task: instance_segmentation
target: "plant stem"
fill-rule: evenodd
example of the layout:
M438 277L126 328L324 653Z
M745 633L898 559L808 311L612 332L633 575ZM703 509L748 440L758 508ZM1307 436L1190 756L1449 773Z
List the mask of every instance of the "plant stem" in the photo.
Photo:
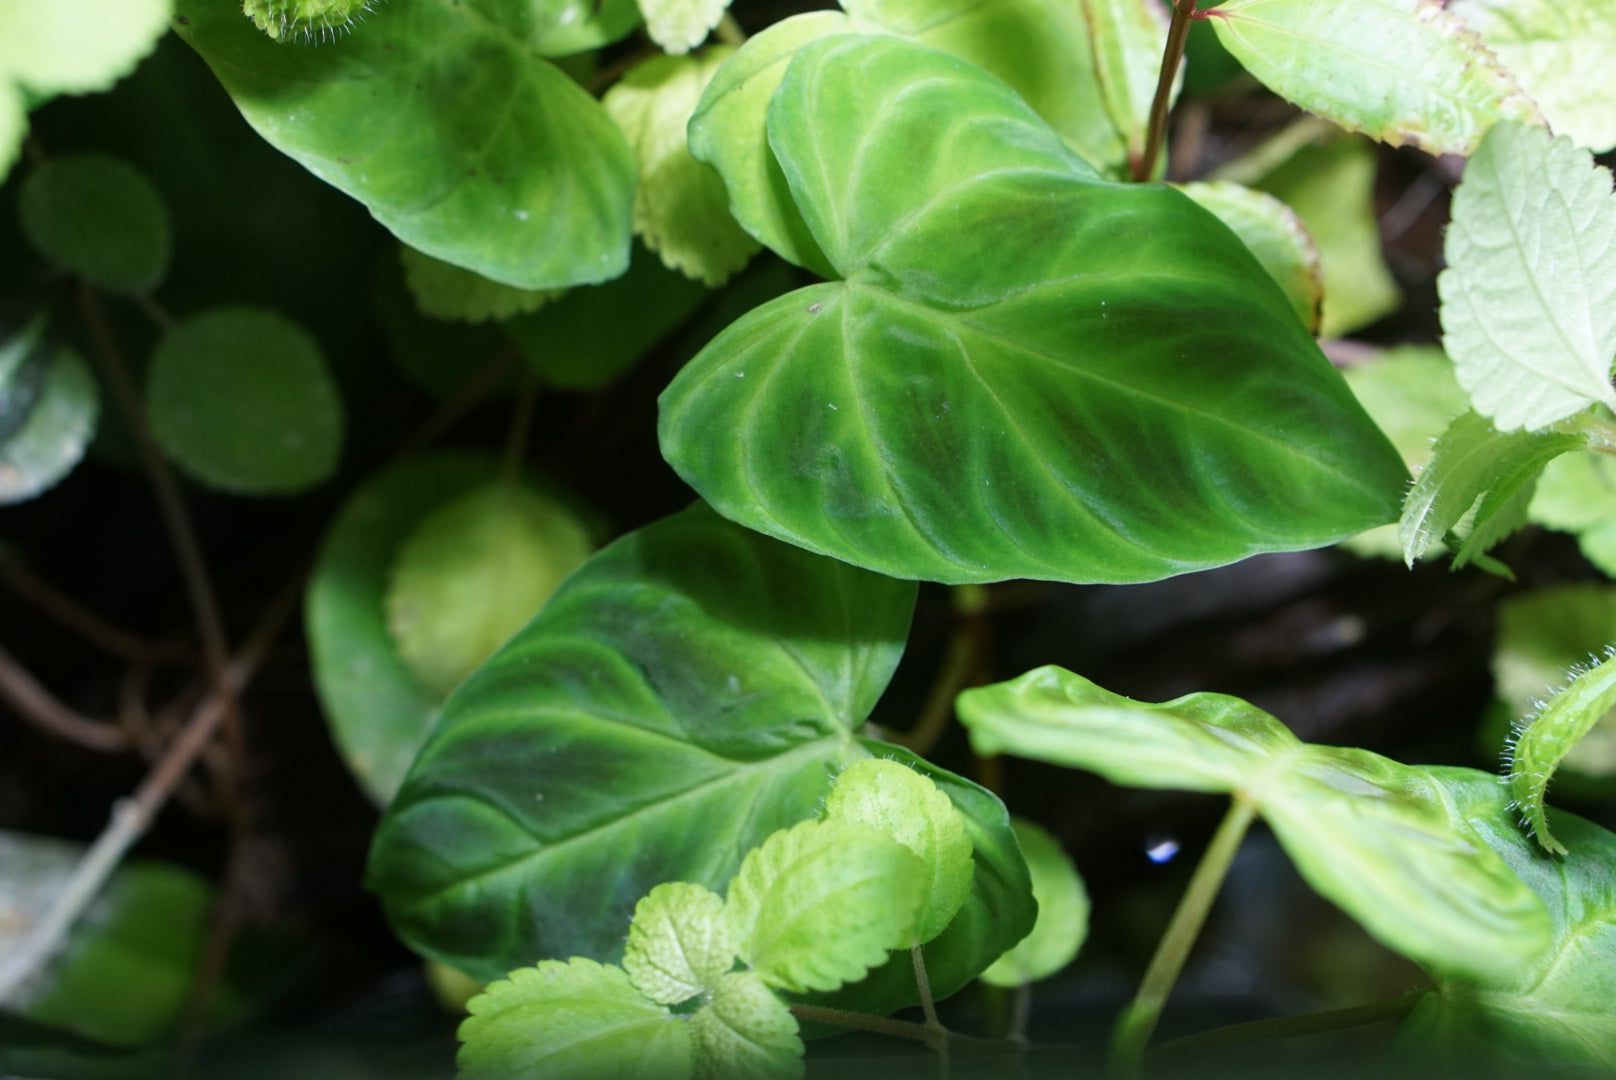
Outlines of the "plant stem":
M1166 136L1167 119L1172 89L1183 58L1190 22L1195 16L1196 0L1175 0L1157 86L1151 108L1144 151L1140 159L1133 163L1132 175L1135 181L1149 180L1154 173Z
M1256 805L1244 792L1238 792L1199 863L1148 968L1137 995L1117 1021L1111 1045L1111 1067L1114 1074L1126 1077L1139 1075L1144 1052L1166 1002L1225 877L1234 856L1255 815Z
M723 43L738 47L744 44L747 39L747 35L736 20L731 12L725 11L715 30L715 36Z
M952 589L953 604L956 620L943 662L934 681L915 725L906 732L888 734L888 739L925 757L945 732L954 714L954 702L959 693L976 682L980 675L986 651L988 592L983 586L967 585Z
M528 442L532 414L538 387L537 377L529 372L521 380L508 431L502 470L502 480L507 484L515 483L520 478L522 462Z
M81 715L58 700L4 649L0 646L0 698L8 702L22 717L48 733L64 738L86 748L103 752L120 752L130 748L130 740L126 732L116 726Z
M857 1030L863 1030L923 1043L929 1046L934 1045L938 1032L927 1025L844 1010L812 1005L797 1004L790 1007L791 1014L799 1020L832 1025Z
M112 624L35 575L13 555L0 553L0 583L50 617L104 651L137 664L152 664L164 661L183 663L195 662L194 653L168 642L151 642Z
M1295 1037L1347 1029L1400 1018L1406 1015L1429 990L1417 989L1404 994L1362 1005L1314 1013L1249 1022L1198 1033L1161 1044L1149 1052L1152 1060L1176 1059L1209 1049L1261 1040Z

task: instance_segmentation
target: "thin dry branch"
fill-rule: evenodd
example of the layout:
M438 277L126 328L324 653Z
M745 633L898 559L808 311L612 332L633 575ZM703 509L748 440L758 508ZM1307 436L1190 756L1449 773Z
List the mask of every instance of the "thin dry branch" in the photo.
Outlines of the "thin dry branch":
M0 646L0 696L22 717L47 733L60 737L92 750L115 753L129 749L131 744L127 733L115 725L83 716L58 700L40 683L4 648Z

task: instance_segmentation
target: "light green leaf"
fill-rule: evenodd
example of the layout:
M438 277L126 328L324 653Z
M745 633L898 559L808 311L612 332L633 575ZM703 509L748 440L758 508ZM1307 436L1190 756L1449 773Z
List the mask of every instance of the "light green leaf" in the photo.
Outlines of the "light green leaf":
M1252 800L1306 880L1388 946L1436 970L1487 978L1511 976L1533 962L1548 942L1550 926L1541 902L1477 836L1429 769L1406 766L1367 751L1302 744L1279 720L1236 698L1202 692L1159 705L1132 702L1059 668L1045 667L1011 682L967 691L959 697L960 717L970 730L973 748L980 754L1009 753L1098 772L1112 782L1141 787L1237 792Z
M632 0L544 0L531 4L467 5L428 0L386 0L367 17L363 31L316 47L276 44L231 5L213 0L178 0L178 32L203 56L249 122L267 141L363 204L409 247L524 290L606 281L622 274L628 263L634 164L619 130L591 96L544 56L580 52L628 31L638 16Z
M339 752L373 802L383 806L393 797L436 716L442 698L427 692L400 656L386 625L385 598L394 560L405 539L437 510L496 476L495 462L443 453L394 467L369 478L347 501L331 523L310 578L305 601L306 627L316 688Z
M157 287L167 270L172 245L167 211L158 192L141 172L118 158L87 154L50 159L28 174L17 199L23 233L38 252L97 285L117 291L145 292Z
M1318 250L1323 289L1322 308L1317 333L1326 338L1341 337L1398 309L1402 296L1384 260L1374 201L1376 158L1371 146L1361 139L1339 138L1320 146L1303 146L1254 182L1255 186L1278 198L1298 216Z
M520 289L492 280L474 272L434 258L405 245L400 245L398 250L407 286L421 312L436 319L475 322L503 319L535 311L564 294L565 290L540 290Z
M16 160L28 126L24 95L2 75L0 75L0 182L5 179Z
M1502 431L1544 427L1596 403L1616 407L1610 374L1616 348L1616 204L1610 170L1594 165L1591 154L1563 138L1553 140L1543 128L1503 123L1490 133L1468 165L1455 195L1444 249L1448 267L1438 278L1445 347L1475 407Z
M541 1076L548 1080L686 1080L693 1076L694 1046L688 1023L641 995L621 969L574 957L571 961L541 961L537 966L512 971L507 979L495 982L467 1004L471 1014L460 1026L459 1080L501 1080Z
M1277 94L1346 128L1394 145L1412 144L1433 153L1471 154L1488 128L1501 119L1538 120L1535 108L1503 66L1438 0L1357 0L1351 3L1318 3L1314 0L1230 0L1204 11L1225 47L1255 76Z
M1090 900L1074 864L1053 835L1034 823L1017 817L1013 824L1031 875L1033 895L1038 905L1038 918L1031 932L980 975L983 983L1006 987L1022 986L1057 973L1075 958L1089 931Z
M1285 293L1298 317L1310 333L1319 333L1324 286L1320 252L1296 212L1272 195L1225 180L1175 185L1178 189L1215 215L1236 234Z
M877 829L849 821L807 821L772 835L744 859L726 894L725 914L739 957L771 986L790 992L827 991L862 978L868 970L886 961L888 952L909 946L917 931L926 882L925 867L913 852Z
M1561 856L1568 852L1549 830L1544 801L1548 785L1559 764L1616 705L1616 657L1607 645L1607 659L1579 673L1514 736L1510 748L1508 772L1511 790L1530 830L1546 851Z
M83 93L108 89L150 52L168 28L172 0L52 0L46 3L8 3L0 6L0 85L9 80L36 94Z
M1575 533L1583 557L1608 576L1616 578L1616 460L1603 454L1567 454L1546 465L1533 494L1528 514L1532 521L1550 528Z
M834 773L868 752L853 739L898 662L912 612L914 587L803 552L732 525L699 504L615 542L575 572L534 619L455 692L378 829L367 874L395 929L417 950L481 979L562 949L607 960L620 956L633 905L657 884L678 880L722 889L746 853L774 831L815 815Z
M718 24L730 5L730 0L637 0L644 17L648 36L668 54L682 55L700 45Z
M385 602L390 630L400 655L429 692L443 698L537 613L562 580L588 557L593 546L582 522L558 501L514 482L497 481L466 493L438 509L416 527L397 553Z
M1465 22L1511 71L1525 92L1534 99L1553 130L1594 151L1604 152L1616 147L1616 71L1608 61L1616 52L1616 24L1605 0L1450 0L1448 10Z
M795 1080L803 1075L803 1044L798 1032L798 1023L786 1004L756 972L737 972L725 975L716 986L709 1001L689 1017L691 1031L697 1050L696 1080Z
M701 993L714 990L735 965L736 953L724 916L724 899L704 886L680 882L658 884L636 905L622 964L635 986L651 1000L668 1005L677 1005Z
M671 268L715 288L722 284L748 262L759 246L730 216L722 179L690 154L685 131L697 103L716 70L736 51L730 46L713 46L695 57L658 56L637 65L605 95L603 104L632 146L639 164L639 181L633 212L635 233Z
M1170 188L1101 182L1005 84L954 58L893 37L839 36L802 49L773 100L769 122L773 150L823 254L844 280L805 288L758 309L717 337L662 394L660 437L665 458L722 513L759 531L890 575L958 583L1025 577L1072 581L1145 581L1270 550L1319 546L1390 519L1405 472L1251 254L1212 216Z
M1616 835L1572 815L1549 810L1549 820L1569 851L1563 858L1543 855L1515 824L1506 792L1489 774L1459 769L1434 769L1430 772L1477 833L1549 907L1554 937L1529 966L1512 977L1477 981L1437 970L1435 987L1406 1019L1400 1037L1405 1046L1428 1053L1431 1047L1468 1069L1484 1055L1489 1075L1607 1075L1616 1070L1616 966L1609 961L1616 952L1616 881L1609 870L1616 861Z
M1125 138L1129 167L1143 158L1150 114L1163 61L1170 17L1161 0L1081 0L1093 50L1094 75L1097 79L1113 126ZM1182 86L1184 67L1180 65L1168 102L1175 100Z
M47 338L42 318L17 331L0 324L0 506L28 500L53 487L79 463L95 430L100 410L97 385L82 357Z
M1571 433L1518 431L1502 434L1476 412L1468 412L1456 419L1436 442L1430 460L1408 492L1399 524L1405 560L1410 566L1438 546L1473 513L1471 532L1481 530L1491 539L1500 538L1488 526L1495 520L1516 524L1522 500L1530 498L1531 485L1547 463L1562 454L1584 447L1588 437Z
M225 307L192 316L168 332L157 346L147 378L147 415L154 439L187 473L212 487L239 494L290 494L310 487L328 478L337 468L343 436L343 406L319 346L304 330L280 314L259 308Z
M186 869L162 863L134 859L119 867L69 936L66 947L44 972L5 1004L6 1011L90 1039L118 1046L138 1046L162 1040L173 1033L185 1010L208 924L213 891L203 879ZM81 845L19 833L0 832L0 966L24 940L64 887L87 850Z
M839 774L826 801L823 820L852 822L875 828L901 843L922 861L924 885L916 943L931 941L947 927L968 896L974 869L971 844L963 815L951 800L926 777L893 760L868 759L852 763Z

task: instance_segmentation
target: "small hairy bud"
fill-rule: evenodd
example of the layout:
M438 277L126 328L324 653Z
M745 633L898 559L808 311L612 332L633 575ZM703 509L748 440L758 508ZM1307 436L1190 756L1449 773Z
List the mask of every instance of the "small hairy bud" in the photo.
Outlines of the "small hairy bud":
M243 12L254 21L256 26L277 41L285 41L300 36L306 41L321 40L349 31L356 22L372 9L373 0L243 0Z

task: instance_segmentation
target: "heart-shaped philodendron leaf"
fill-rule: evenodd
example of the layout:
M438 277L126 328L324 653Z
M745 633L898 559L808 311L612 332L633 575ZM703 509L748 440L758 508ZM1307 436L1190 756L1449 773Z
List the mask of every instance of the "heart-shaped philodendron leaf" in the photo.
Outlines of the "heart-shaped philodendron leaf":
M723 890L747 852L776 830L816 816L832 778L846 763L876 754L904 758L896 748L854 737L899 660L912 610L915 587L801 551L740 528L698 505L619 540L575 572L534 619L456 691L377 831L367 878L399 933L417 950L485 981L543 957L568 953L615 960L634 904L655 885L676 880ZM952 926L926 949L939 995L956 990L1028 930L1033 920L1027 880L1003 806L990 794L941 770L924 771L962 810L977 856L972 891ZM915 999L890 962L857 988L887 1012Z
M1023 577L1084 582L1143 582L1264 552L1321 546L1391 519L1407 477L1401 461L1299 324L1281 292L1247 250L1211 215L1172 189L1102 182L1004 82L954 57L893 37L842 36L799 51L769 108L770 142L808 227L841 280L800 290L754 311L715 339L662 395L661 441L665 457L724 515L773 536L889 575L961 583Z
M1509 747L1509 785L1529 829L1546 851L1559 855L1568 854L1566 847L1551 833L1544 801L1549 781L1560 764L1616 705L1616 655L1607 650L1607 659L1579 673L1524 726L1514 734Z
M315 47L278 44L255 28L235 4L216 0L177 0L177 32L203 56L251 125L270 143L363 204L401 240L420 251L521 289L542 289L610 280L628 266L635 163L621 132L597 102L545 56L561 56L597 46L630 31L638 15L631 0L538 0L532 3L447 3L442 0L386 0L367 17L360 32Z
M1132 786L1243 793L1256 805L1305 879L1390 947L1438 971L1485 979L1511 978L1536 961L1548 944L1552 925L1543 903L1485 843L1428 768L1407 766L1363 750L1302 744L1279 720L1237 698L1200 692L1158 706L1130 701L1060 668L1044 667L1010 682L968 691L959 698L960 715L979 754L1008 753L1097 772L1113 782Z
M1435 970L1436 989L1422 999L1405 1022L1400 1038L1413 1049L1471 1061L1486 1056L1502 1069L1493 1075L1516 1076L1568 1065L1573 1071L1553 1075L1607 1076L1616 1071L1616 966L1610 961L1616 947L1616 835L1574 815L1549 810L1548 817L1568 852L1562 858L1543 854L1513 822L1509 792L1492 776L1471 769L1429 769L1457 814L1515 871L1548 907L1553 928L1551 942L1516 976L1480 981Z

